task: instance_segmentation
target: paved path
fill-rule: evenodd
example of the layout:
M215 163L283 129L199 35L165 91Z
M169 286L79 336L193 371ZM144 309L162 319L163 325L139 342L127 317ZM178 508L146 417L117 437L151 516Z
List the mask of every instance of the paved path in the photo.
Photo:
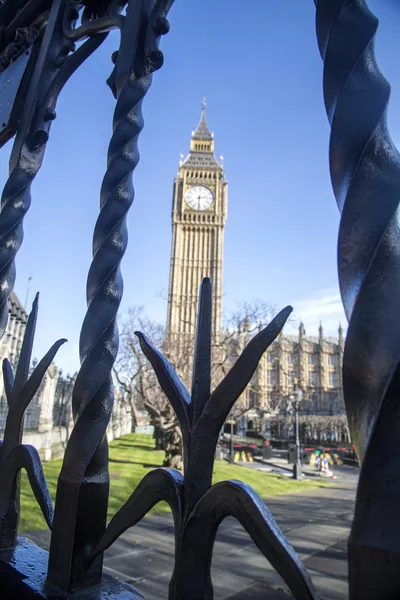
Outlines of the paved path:
M355 478L347 478L330 486L265 500L267 504L281 527L307 567L317 589L324 600L347 600L347 539L351 522L355 492ZM105 553L105 572L127 581L144 594L146 600L166 600L168 596L168 583L172 572L174 545L172 518L168 515L148 517L128 531ZM287 600L290 596L284 583L261 554L236 520L228 518L220 525L214 549L212 576L216 600ZM39 545L47 548L49 539L48 532L33 532L25 535Z
M293 464L289 464L287 459L279 458L275 458L268 459L257 459L252 462L242 462L237 464L241 466L267 472L274 472L291 477L293 472ZM329 467L331 472L334 473L335 477L338 481L349 481L355 484L358 478L359 471L358 467L343 465L340 466L334 465ZM302 472L305 478L331 479L323 473L315 469L315 467L302 464Z

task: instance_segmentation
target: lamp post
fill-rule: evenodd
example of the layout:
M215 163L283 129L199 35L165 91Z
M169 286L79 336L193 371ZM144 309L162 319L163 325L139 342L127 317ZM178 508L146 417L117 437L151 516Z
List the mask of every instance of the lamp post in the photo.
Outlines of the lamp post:
M295 382L295 385L293 397L295 413L295 420L296 452L296 458L295 462L293 466L293 479L300 479L302 476L302 470L300 449L299 430L299 424L298 413L299 405L303 397L303 393Z
M229 447L230 445L229 452L229 463L232 464L234 463L234 444L233 433L233 429L235 422L234 418L226 421L226 425L230 425L230 442Z
M230 422L230 457L229 461L231 465L232 464L234 463L234 448L233 429L234 422L232 419Z

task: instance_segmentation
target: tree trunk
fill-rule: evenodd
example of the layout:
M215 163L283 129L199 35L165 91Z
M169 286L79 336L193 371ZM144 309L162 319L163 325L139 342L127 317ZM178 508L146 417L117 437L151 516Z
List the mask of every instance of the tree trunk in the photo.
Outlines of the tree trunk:
M165 449L164 440L164 436L163 431L159 423L154 419L150 420L154 428L153 435L153 437L155 441L155 449L158 450L163 450Z
M179 426L176 422L172 427L165 431L165 457L164 461L163 466L177 469L181 471L183 470L183 453L182 434Z

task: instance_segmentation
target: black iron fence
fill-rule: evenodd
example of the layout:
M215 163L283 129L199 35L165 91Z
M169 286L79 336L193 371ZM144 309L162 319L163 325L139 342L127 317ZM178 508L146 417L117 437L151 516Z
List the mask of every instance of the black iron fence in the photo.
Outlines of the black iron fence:
M119 266L127 244L126 216L134 197L132 174L139 160L137 141L143 126L141 107L155 71L162 66L163 56L159 49L160 37L169 31L167 16L173 0L3 0L0 4L0 73L2 93L0 143L15 135L8 179L2 196L0 222L0 331L6 330L8 298L15 282L15 257L23 239L23 220L31 202L30 186L42 163L60 91L77 68L101 45L111 29L121 30L120 48L113 56L114 67L107 82L116 100L107 166L101 189L100 210L93 237L93 260L88 274L87 309L80 340L81 368L74 384L72 406L74 427L67 445L54 510L37 451L21 443L23 416L62 340L58 340L30 374L31 353L38 306L37 298L29 318L16 372L6 359L2 367L9 409L0 458L0 585L2 598L54 598L74 593L94 597L137 598L133 588L102 575L102 553L124 530L138 522L157 501L169 502L175 520L175 567L170 586L170 600L213 598L210 569L213 544L219 524L228 514L237 518L269 561L284 578L296 599L317 598L309 575L262 501L249 487L236 481L211 485L212 466L219 432L235 401L250 380L261 356L280 332L291 310L286 308L250 342L229 373L214 391L210 391L211 283L205 280L201 289L192 388L190 395L162 354L139 332L140 343L180 421L184 439L184 474L159 468L149 473L107 527L106 518L109 483L106 430L113 404L112 368L118 349L116 317L122 294L122 280ZM398 315L399 282L399 201L400 159L385 126L390 88L376 66L373 43L378 22L363 0L318 0L316 15L318 46L324 62L324 98L331 128L330 163L333 187L341 215L338 258L340 285L349 327L344 354L343 381L349 425L362 467L349 549L351 599L396 598L400 595L398 508L400 496L398 377L400 326ZM52 532L49 555L17 537L19 512L19 472L25 468L39 505Z

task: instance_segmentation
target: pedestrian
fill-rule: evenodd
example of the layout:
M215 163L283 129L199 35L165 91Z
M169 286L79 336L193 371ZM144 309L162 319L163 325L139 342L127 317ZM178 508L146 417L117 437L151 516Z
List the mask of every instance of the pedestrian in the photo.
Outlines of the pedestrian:
M325 454L323 457L323 465L322 469L326 476L332 478L334 478L334 475L332 471L330 470L329 465L329 461L327 456Z
M315 465L316 470L321 470L321 460L320 451L318 450L316 450Z

